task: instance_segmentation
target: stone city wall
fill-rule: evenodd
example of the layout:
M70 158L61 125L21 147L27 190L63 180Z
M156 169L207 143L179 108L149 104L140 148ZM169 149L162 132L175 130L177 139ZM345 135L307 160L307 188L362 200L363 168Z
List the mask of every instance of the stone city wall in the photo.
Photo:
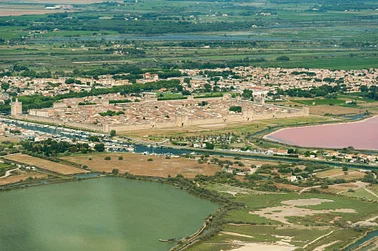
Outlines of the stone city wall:
M260 113L256 114L252 111L243 112L242 114L233 114L226 117L219 118L205 119L190 119L187 117L182 117L178 118L174 121L167 122L161 123L154 123L154 122L143 124L121 125L104 125L103 131L107 133L112 130L121 131L131 131L149 129L174 128L181 127L183 128L192 126L205 125L217 124L233 122L244 122L258 120L280 118L284 118L309 116L309 110L307 106L301 109L295 109L283 107L289 112L282 112Z
M52 124L59 126L63 126L82 129L87 130L101 132L103 131L103 127L101 126L88 124L75 122L69 121L65 121L48 117L33 116L33 115L24 114L16 117L16 118L25 120L38 122Z
M284 118L305 116L309 116L309 108L305 107L300 109L296 109L284 107L278 107L287 111L285 112L267 112L255 113L253 109L249 109L239 114L231 114L227 116L219 118L201 119L203 118L195 119L190 119L186 116L180 117L173 121L155 123L157 122L153 122L142 124L116 124L110 125L106 124L102 126L69 121L65 121L48 117L28 115L25 114L17 116L17 118L33 121L70 127L93 131L109 133L111 130L122 131L131 131L147 129L176 128L183 128L192 126L205 125L239 122L244 122L267 119ZM279 108L276 106L272 106L272 108Z

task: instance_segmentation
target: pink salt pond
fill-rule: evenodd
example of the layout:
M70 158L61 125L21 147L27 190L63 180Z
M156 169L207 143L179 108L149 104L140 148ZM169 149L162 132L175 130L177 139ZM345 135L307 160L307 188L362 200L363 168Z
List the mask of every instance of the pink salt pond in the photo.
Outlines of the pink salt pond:
M286 144L305 147L326 148L343 148L352 146L356 149L373 150L378 150L378 116L361 121L341 124L321 125L282 129L265 136L268 139Z

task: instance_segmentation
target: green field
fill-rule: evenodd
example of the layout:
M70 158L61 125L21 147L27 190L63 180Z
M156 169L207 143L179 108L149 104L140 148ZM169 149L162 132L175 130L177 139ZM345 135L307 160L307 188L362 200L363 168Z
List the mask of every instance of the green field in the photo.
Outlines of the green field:
M345 100L336 99L322 98L319 98L315 99L297 100L294 101L308 106L317 105L338 105L351 107L355 107L357 105L348 104L347 105Z
M351 197L365 199L369 200L376 201L378 200L378 198L365 190L366 189L360 188L358 190L357 188L354 192L350 192L348 191L344 193L343 194L343 195Z
M299 195L295 193L278 193L258 194L255 192L236 194L233 200L245 203L245 208L241 209L232 210L228 212L224 219L225 225L223 225L221 233L212 238L194 246L191 250L217 250L216 248L230 249L234 240L245 242L260 243L273 243L279 241L285 241L295 246L304 248L298 250L314 250L315 248L325 244L332 243L323 250L338 250L345 246L353 240L362 236L364 232L348 227L348 224L375 216L378 209L378 205L373 202L362 201L358 199L334 195L307 193ZM294 207L299 210L302 208L306 210L323 210L352 209L355 213L336 213L331 211L328 213L320 213L304 217L298 216L290 216L284 217L291 223L289 225L254 214L249 213L265 209L284 206L283 201L293 201L316 198L314 199L330 200L317 205L298 205ZM222 190L226 189L226 187L212 184L208 188ZM272 212L281 213L280 209ZM239 190L239 192L246 192L246 190ZM311 242L318 238L318 241ZM266 214L267 218L271 214Z
M376 2L372 0L366 0L361 3L354 3L338 0L334 1L314 0L306 2L295 0L285 2L274 0L268 0L263 3L248 2L208 1L199 3L195 1L170 1L156 0L147 2L126 1L120 4L108 2L95 4L74 5L81 10L70 13L0 17L0 66L6 68L18 63L37 71L49 70L54 72L106 68L110 65L128 63L137 64L144 69L159 68L212 68L226 66L253 65L265 67L302 67L340 69L357 69L375 67L378 63L378 54L375 47L378 36ZM128 53L113 53L115 48L121 48ZM282 55L289 57L289 61L275 60ZM23 3L5 3L7 5L14 5L22 8ZM137 49L144 54L130 53L130 49Z

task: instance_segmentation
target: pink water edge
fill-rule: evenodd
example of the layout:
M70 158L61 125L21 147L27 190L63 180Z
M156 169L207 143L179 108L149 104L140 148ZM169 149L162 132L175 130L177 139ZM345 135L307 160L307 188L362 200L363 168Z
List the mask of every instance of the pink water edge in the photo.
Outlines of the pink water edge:
M313 126L283 129L272 133L266 136L267 139L287 144L305 147L328 148L344 148L352 145L355 149L374 150L378 150L378 116L377 116L361 121L348 123Z

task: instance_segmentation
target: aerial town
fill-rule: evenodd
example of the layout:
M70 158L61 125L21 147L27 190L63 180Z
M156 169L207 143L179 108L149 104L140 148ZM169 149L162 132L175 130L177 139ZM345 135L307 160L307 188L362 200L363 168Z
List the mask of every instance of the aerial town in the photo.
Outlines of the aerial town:
M25 1L1 0L0 8L0 251L146 251L378 251L378 0L347 1L303 0L235 0L231 1L155 0L79 0Z
M69 125L91 129L108 133L112 130L120 131L161 128L189 127L195 125L208 125L220 123L229 123L271 118L285 118L297 116L308 116L308 108L296 109L263 104L257 105L250 101L245 101L234 99L228 94L221 98L202 98L196 99L191 95L187 100L159 101L153 97L156 94L142 93L143 99L138 102L133 102L110 104L106 97L100 96L95 98L73 99L68 99L58 103L54 103L52 108L30 110L26 116L21 113L22 109L16 109L22 106L17 100L12 105L15 117L23 118L27 120L38 121L38 120L52 123ZM125 96L122 99L132 100L131 97ZM85 103L89 103L91 105L79 105ZM240 110L232 111L233 107ZM101 101L98 105L96 102Z
M256 91L261 90L274 93L277 87L286 90L292 88L309 89L326 84L336 85L338 83L343 83L350 92L357 92L362 84L369 87L377 84L378 71L376 69L350 70L307 69L303 68L271 68L249 67L236 67L232 69L228 68L210 69L206 70L190 69L181 70L183 77L169 79L179 79L185 89L190 92L195 92L204 88L205 84L211 84L211 90L231 90L235 92L240 92L245 89L251 89ZM77 78L70 82L71 78L38 78L32 79L28 77L12 76L5 76L0 79L1 82L9 83L9 91L19 91L20 96L36 95L53 96L65 94L72 92L78 92L89 91L93 88L97 89L132 84L127 80L116 80L110 75L100 76L98 80L91 78ZM142 79L138 79L137 83L146 83L155 82L159 80L158 74L153 74L145 73ZM220 75L219 80L215 81L203 74L205 72L214 72L215 76ZM4 102L10 97L3 93L0 102ZM184 83L184 78L190 78L190 84ZM227 77L222 77L222 72L228 72ZM234 79L232 76L238 76Z
M165 100L164 95L181 95L163 87L155 92L146 92L126 94L115 93L77 98L68 98L54 102L52 107L48 108L23 110L22 103L17 98L11 102L11 117L25 121L46 123L52 126L64 126L72 128L88 130L97 135L106 136L113 130L118 133L159 129L184 130L197 126L208 128L273 119L303 117L310 117L310 107L306 105L293 107L273 104L274 101L283 101L290 98L286 95L277 95L278 88L285 91L295 88L308 90L325 85L336 86L342 82L348 93L358 93L362 85L368 87L376 85L378 74L377 69L345 71L333 71L322 69L309 69L299 68L287 69L248 67L236 67L232 69L226 68L199 70L182 70L183 77L170 78L178 81L189 95L174 96ZM20 96L26 96L40 94L53 96L76 92L89 91L93 88L110 88L115 86L132 85L127 81L115 81L111 75L101 76L98 80L78 78L70 84L66 83L69 78L47 79L32 79L3 77L10 84L9 90L21 90ZM267 155L289 156L288 149L284 149L274 146L263 149L253 149L237 146L232 146L234 142L241 143L249 140L241 135L235 135L230 138L215 134L208 136L199 136L188 139L186 143L194 148L206 148L206 143L217 145L219 149L231 151ZM332 160L338 162L377 164L378 154L348 153L338 150L321 150L314 149L297 154L300 159ZM50 133L30 130L20 127L16 124L2 123L2 135L11 135L23 138L35 138L35 140L45 140L51 137L57 137ZM146 73L138 82L140 84L153 83L161 80L157 74ZM133 150L130 144L120 145L104 141L106 148L110 151L120 149L126 149ZM206 88L222 94L214 96L206 96ZM205 75L204 72L220 76L217 81ZM69 137L55 138L59 140L65 140L72 143L74 135ZM93 144L86 138L80 137L80 142ZM173 143L179 139L170 136L168 142ZM35 91L27 90L31 83L34 83ZM250 92L248 97L243 96L246 90ZM224 72L228 73L227 77L222 77ZM148 144L155 145L154 141ZM55 87L51 88L53 82Z

